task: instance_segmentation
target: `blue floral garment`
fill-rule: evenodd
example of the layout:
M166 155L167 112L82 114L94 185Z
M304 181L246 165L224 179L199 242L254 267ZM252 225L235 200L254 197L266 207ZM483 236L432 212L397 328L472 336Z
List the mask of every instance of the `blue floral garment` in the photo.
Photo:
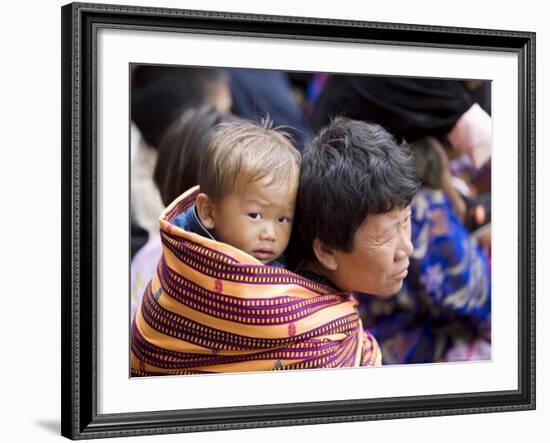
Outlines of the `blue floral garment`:
M412 201L412 238L415 250L411 259L408 275L400 292L387 300L362 294L359 298L365 325L375 335L381 346L385 364L415 363L440 361L454 344L471 342L481 337L487 338L490 333L491 291L489 264L487 256L456 216L449 200L442 191L422 188Z

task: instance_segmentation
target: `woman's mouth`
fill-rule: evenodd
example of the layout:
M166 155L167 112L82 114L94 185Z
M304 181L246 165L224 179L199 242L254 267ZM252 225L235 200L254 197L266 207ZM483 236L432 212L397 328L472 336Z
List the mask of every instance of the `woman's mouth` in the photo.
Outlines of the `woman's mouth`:
M406 267L401 271L394 275L394 278L398 280L401 280L405 278L408 274L408 268Z

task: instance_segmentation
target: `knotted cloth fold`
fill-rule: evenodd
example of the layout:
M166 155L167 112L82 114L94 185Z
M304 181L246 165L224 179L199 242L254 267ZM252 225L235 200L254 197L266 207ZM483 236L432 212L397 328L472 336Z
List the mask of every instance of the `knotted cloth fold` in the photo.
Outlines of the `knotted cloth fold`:
M253 257L229 245L186 231L170 223L176 216L193 205L198 191L197 186L182 195L166 208L159 218L163 252L155 273L144 293L131 328L131 376L169 375L276 370L364 366L381 365L381 354L375 338L363 328L357 309L357 300L350 294L337 292L332 288L316 283L280 267L266 266Z

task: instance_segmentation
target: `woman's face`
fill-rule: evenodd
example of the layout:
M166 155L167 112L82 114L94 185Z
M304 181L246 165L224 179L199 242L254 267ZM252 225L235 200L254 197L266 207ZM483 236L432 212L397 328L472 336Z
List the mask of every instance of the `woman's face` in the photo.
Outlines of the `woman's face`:
M411 240L411 213L410 206L403 208L396 208L387 213L375 215L368 215L356 232L354 239L354 246L352 252L346 252L338 250L331 251L334 259L332 269L327 271L327 276L342 290L368 293L379 296L390 296L396 294L401 289L403 281L407 274L409 259L413 252L413 246Z

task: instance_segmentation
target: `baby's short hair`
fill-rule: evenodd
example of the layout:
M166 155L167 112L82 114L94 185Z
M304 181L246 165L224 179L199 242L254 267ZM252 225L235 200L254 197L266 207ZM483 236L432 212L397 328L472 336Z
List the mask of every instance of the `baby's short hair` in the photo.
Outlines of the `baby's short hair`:
M273 128L271 120L267 118L258 123L240 120L219 125L214 135L210 140L202 155L199 174L199 189L214 201L218 201L247 184L270 176L272 185L288 186L289 190L297 188L300 170L300 153L293 145L289 136L279 128Z

